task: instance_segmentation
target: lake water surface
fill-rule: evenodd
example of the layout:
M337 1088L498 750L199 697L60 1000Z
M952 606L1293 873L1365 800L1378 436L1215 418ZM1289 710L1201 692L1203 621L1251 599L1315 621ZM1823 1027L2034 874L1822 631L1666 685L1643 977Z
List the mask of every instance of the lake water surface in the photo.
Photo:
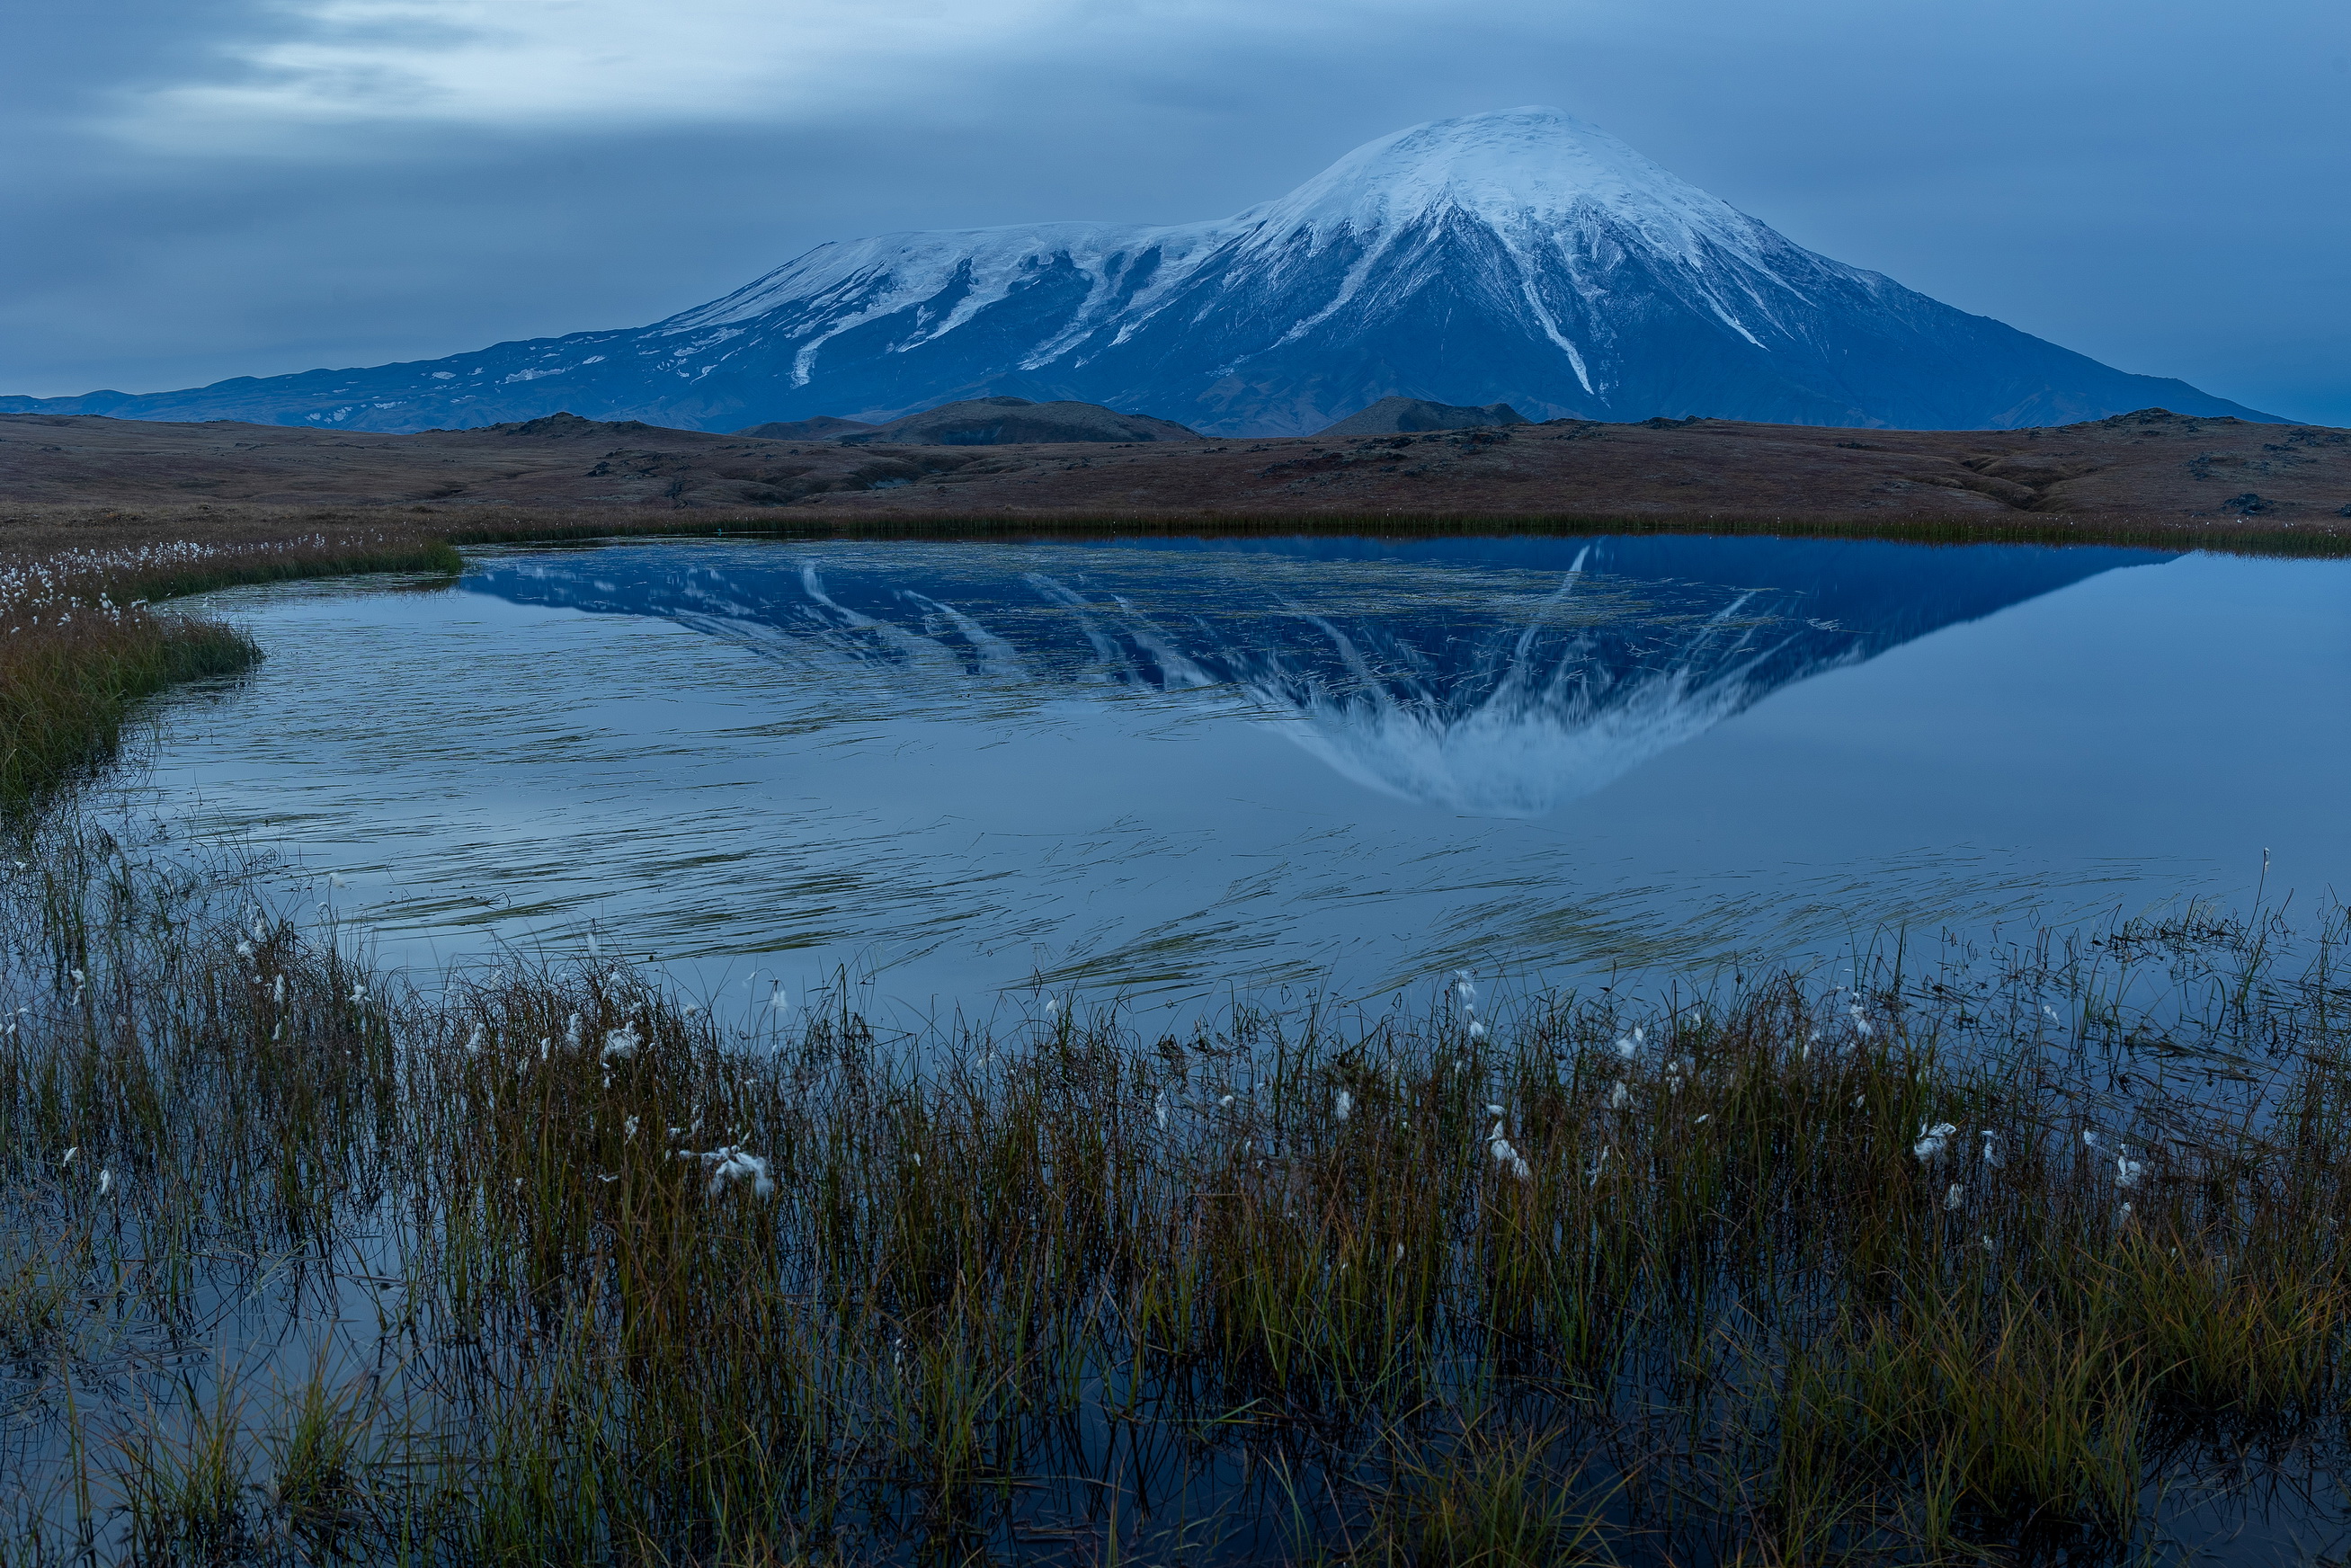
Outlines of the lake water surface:
M124 790L197 841L243 839L281 851L339 917L361 919L386 957L424 964L521 946L657 956L690 986L862 984L883 1010L983 1012L1034 988L1183 1007L1229 997L1376 996L1458 967L1536 982L1850 954L1856 946L2130 911L2190 895L2316 904L2350 885L2351 565L2111 549L1622 537L920 542L671 541L478 553L455 588L363 580L231 591L207 602L252 628L269 656L250 676L169 698L154 766Z

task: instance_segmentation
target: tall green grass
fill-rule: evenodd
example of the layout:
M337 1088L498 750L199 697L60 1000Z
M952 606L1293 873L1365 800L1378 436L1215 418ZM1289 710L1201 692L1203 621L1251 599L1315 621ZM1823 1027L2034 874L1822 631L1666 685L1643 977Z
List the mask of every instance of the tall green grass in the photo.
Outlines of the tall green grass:
M1573 996L1478 1018L1458 987L1413 1014L1349 1022L1246 1015L1178 1039L1056 1009L997 1028L886 1040L830 1000L778 1026L691 1011L626 967L543 970L516 961L442 976L429 998L260 907L249 881L142 855L54 821L4 885L16 922L1 978L17 1015L0 1044L0 1211L12 1239L0 1281L0 1332L33 1398L12 1416L18 1556L329 1554L455 1562L1294 1561L1424 1563L1954 1561L1973 1552L2122 1562L2160 1541L2167 1485L2203 1485L2219 1455L2340 1441L2351 1125L2331 936L2305 972L2210 973L2220 1006L2175 1008L2160 1050L2229 1073L2212 1092L2092 1092L2091 1082L2156 1051L2147 1021L2085 1003L2066 1024L1915 983L1828 995L1791 976L1640 1018ZM2273 936L2223 925L2167 939L2241 962Z
M232 626L203 616L158 613L151 602L233 584L381 570L455 572L463 563L446 543L377 533L338 537L319 533L225 545L163 543L104 549L64 549L28 558L0 558L0 812L23 812L114 756L127 716L143 700L185 680L236 673L261 656L251 639Z

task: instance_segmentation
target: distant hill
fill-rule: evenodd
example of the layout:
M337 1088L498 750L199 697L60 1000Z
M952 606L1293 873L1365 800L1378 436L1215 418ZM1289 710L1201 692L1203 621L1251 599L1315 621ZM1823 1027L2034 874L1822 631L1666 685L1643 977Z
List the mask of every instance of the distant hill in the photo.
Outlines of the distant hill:
M1119 413L1098 404L1064 401L1040 404L1018 397L998 396L953 402L837 438L846 444L987 445L1085 442L1145 442L1202 439L1196 433L1172 422Z
M870 423L820 415L809 419L787 422L770 422L739 430L733 434L768 439L791 440L826 440L873 430L880 427Z
M1552 108L1523 108L1420 124L1365 144L1290 193L1224 220L1162 226L1070 223L889 235L822 245L725 298L646 327L505 343L434 361L221 382L180 392L0 399L0 410L401 431L492 425L565 410L715 431L832 416L879 424L940 404L994 395L1137 410L1215 435L1307 434L1389 396L1473 408L1504 402L1529 417L1631 422L1659 415L1859 427L2008 428L2064 424L2158 405L2185 415L2272 418L2170 379L2131 374L1805 249L1588 124Z
M1505 402L1480 407L1465 407L1401 397L1387 397L1318 433L1329 436L1350 436L1523 424L1530 422Z

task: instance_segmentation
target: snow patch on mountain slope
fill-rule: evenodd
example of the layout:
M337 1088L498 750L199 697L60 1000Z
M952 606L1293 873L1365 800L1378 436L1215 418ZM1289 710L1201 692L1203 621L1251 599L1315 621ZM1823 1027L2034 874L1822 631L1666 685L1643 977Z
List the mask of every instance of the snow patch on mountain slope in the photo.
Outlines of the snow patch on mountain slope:
M1616 138L1554 108L1530 107L1419 124L1359 148L1287 195L1226 219L1167 225L1064 223L887 235L821 246L726 298L657 324L656 332L682 335L779 315L774 326L797 345L790 380L806 386L824 345L845 332L955 296L952 305L889 345L901 352L946 337L1021 288L1065 267L1086 284L1086 297L1059 327L1019 359L1021 370L1047 367L1107 326L1112 347L1125 341L1212 262L1275 285L1306 272L1328 248L1350 245L1357 251L1327 297L1265 347L1292 343L1355 304L1369 281L1394 274L1397 249L1453 221L1468 221L1499 240L1515 277L1491 279L1498 296L1522 299L1530 323L1563 354L1587 392L1594 386L1584 355L1543 297L1539 279L1562 270L1588 300L1606 290L1591 274L1612 246L1607 230L1718 279L1725 259L1755 275L1733 283L1767 317L1771 313L1756 285L1787 287L1769 261L1776 237L1763 225L1658 166ZM1702 276L1693 289L1707 308L1750 344L1765 347Z
M1092 285L1089 298L1054 340L1074 342L1119 303L1117 287L1132 268L1156 252L1156 273L1122 309L1144 308L1188 275L1200 255L1228 236L1226 225L1209 224L1159 226L1057 223L985 229L898 234L821 246L731 295L658 324L656 332L684 333L755 319L788 308L800 319L785 329L788 338L803 340L793 363L793 384L804 386L826 341L868 323L923 306L955 289L961 294L936 320L922 321L892 347L900 351L945 336L1057 267L1071 267Z

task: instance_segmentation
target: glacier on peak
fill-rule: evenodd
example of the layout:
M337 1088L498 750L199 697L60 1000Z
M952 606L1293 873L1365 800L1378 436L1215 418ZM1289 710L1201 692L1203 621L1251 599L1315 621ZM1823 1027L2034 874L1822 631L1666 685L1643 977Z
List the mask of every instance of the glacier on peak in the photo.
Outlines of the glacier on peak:
M385 431L480 425L556 412L717 430L834 414L876 423L947 402L990 394L1099 402L1220 435L1309 434L1388 395L1474 407L1506 402L1529 416L1625 420L1685 413L1798 424L1993 429L2065 423L2158 405L2189 414L2269 417L2167 378L2130 374L1811 251L1661 167L1609 133L1553 107L1528 106L1412 125L1356 148L1288 193L1226 218L1163 225L1072 222L891 234L820 245L732 293L644 327L504 344L440 361L229 382L180 392L0 399L0 410L340 424L364 398Z

